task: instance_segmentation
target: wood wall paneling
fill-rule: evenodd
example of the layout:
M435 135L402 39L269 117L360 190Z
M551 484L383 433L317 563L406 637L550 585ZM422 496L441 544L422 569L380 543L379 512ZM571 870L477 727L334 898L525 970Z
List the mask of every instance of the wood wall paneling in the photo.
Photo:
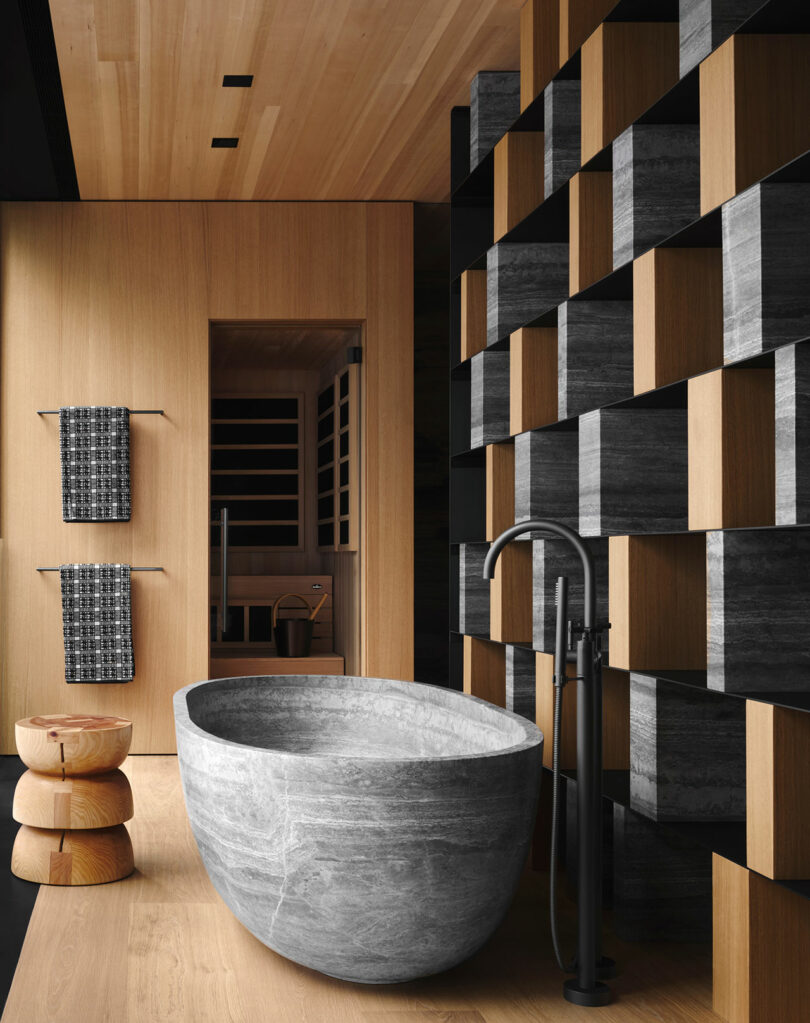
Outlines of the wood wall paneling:
M634 364L634 393L639 394L720 366L723 361L722 251L718 248L655 248L635 260L633 266Z
M503 549L497 563L494 576L490 584L490 639L504 643L531 643L532 636L532 544L526 541L512 543Z
M810 106L810 77L806 74L810 55L810 35L769 35L746 34L732 36L700 64L700 117L701 215L705 213L810 148L810 126L805 118L796 116L796 111Z
M494 241L498 240L544 201L544 132L534 131L530 132L507 132L494 147L494 208L493 213Z
M563 62L560 58L560 0L526 0L520 11L520 107L522 111L543 91Z
M719 1016L730 1023L749 1023L749 1003L750 983L749 966L750 926L749 899L749 873L746 869L714 853L712 860L713 920L713 1008Z
M515 435L556 421L558 414L558 377L557 328L522 328L510 335L510 434Z
M569 293L573 295L610 273L613 268L613 219L612 174L608 172L578 172L569 181Z
M498 643L490 642L469 636L463 636L463 690L466 694L475 696L501 707L505 707L505 647Z
M461 361L466 361L487 347L487 295L486 282L487 274L485 270L467 270L461 274L461 344L460 355Z
M775 440L774 370L770 369L748 369L731 368L718 370L688 380L689 529L700 529L773 525L775 521Z
M747 862L750 868L771 878L792 879L810 879L810 835L805 825L810 816L810 714L748 699L746 706L747 775L746 780L747 820Z
M487 445L485 457L485 473L486 477L485 490L485 506L486 540L491 542L507 528L514 524L515 450L513 442Z
M705 539L703 535L674 534L660 535L610 536L609 541L609 616L611 624L609 660L612 666L630 670L705 669L707 661L706 616L706 568Z
M585 42L581 51L581 158L583 164L608 144L678 80L679 54L679 31L677 23L662 22L652 23L609 22L601 24Z
M596 29L602 20L616 4L616 0L559 0L559 35L560 65L564 64Z

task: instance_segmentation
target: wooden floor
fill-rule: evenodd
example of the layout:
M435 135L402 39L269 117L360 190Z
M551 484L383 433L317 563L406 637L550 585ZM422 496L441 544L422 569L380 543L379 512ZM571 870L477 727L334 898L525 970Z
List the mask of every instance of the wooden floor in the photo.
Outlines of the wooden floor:
M607 1008L592 1010L573 1007L560 998L561 976L552 962L547 923L546 875L528 873L508 917L489 944L470 961L443 975L402 985L366 987L333 980L276 956L242 928L217 896L203 868L186 819L175 757L131 756L124 766L134 788L136 815L129 825L135 850L136 874L123 882L83 888L41 887L1 1023L259 1023L510 1023L600 1020L604 1023L692 1023L719 1019L711 1012L710 951L706 946L632 945L609 941L605 950L619 961L622 975L612 982L617 1001Z

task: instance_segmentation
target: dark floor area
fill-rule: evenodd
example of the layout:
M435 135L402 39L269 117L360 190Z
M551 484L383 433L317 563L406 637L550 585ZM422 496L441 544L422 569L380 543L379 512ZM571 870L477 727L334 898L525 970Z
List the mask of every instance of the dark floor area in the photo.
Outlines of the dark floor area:
M12 875L10 869L11 853L14 839L19 825L11 818L13 795L17 780L26 768L17 756L0 756L0 916L4 925L0 929L0 1012L5 1004L39 886L22 880Z

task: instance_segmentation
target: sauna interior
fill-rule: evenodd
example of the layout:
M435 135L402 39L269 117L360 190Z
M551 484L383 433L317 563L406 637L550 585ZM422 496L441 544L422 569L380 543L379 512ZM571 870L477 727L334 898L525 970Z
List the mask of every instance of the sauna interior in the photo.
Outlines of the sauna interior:
M810 1014L810 222L810 6L791 0L231 0L8 0L0 5L0 958L0 1023L375 1023L808 1023Z

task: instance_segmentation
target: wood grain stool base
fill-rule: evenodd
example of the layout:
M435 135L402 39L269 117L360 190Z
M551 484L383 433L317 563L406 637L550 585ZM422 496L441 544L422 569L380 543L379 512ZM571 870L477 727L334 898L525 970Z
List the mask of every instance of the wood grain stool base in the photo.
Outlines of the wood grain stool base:
M123 823L113 827L79 831L40 828L23 825L18 833L13 847L11 869L17 877L40 884L73 886L106 883L122 879L134 871L133 851L129 834Z
M60 776L103 773L119 767L126 757L131 743L132 722L120 717L56 714L29 718L16 721L15 736L18 754L26 766L42 773Z
M133 801L129 779L119 770L87 777L70 777L63 779L29 770L20 777L16 786L12 814L15 821L35 827L53 829L90 829L111 827L129 820L133 815Z

